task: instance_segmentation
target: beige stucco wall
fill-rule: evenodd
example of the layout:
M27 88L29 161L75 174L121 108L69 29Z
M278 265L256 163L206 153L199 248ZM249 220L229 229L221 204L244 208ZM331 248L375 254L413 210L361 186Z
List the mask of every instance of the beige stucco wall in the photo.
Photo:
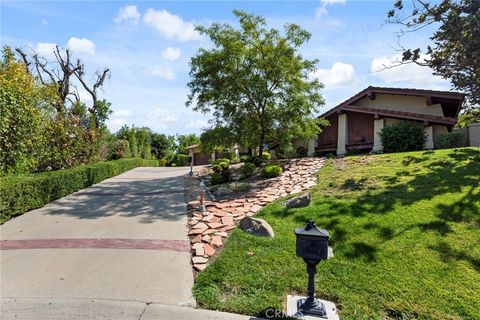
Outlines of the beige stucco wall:
M426 105L426 97L404 96L396 95L380 94L376 94L375 100L370 100L370 98L366 97L362 99L355 103L356 105L368 107L388 110L408 112L422 114L432 115L439 116L443 116L443 112L440 104Z
M395 124L403 120L391 118L384 118L384 127L387 127Z
M439 125L433 125L433 134L434 142L438 136L442 134L448 133L448 129L447 126Z

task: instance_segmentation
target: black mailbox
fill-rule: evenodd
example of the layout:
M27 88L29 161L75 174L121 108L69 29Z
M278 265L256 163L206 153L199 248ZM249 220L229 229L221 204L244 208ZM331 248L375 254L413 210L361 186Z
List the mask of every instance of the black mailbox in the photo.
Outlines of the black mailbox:
M310 314L326 318L327 313L324 304L315 297L315 283L314 279L316 271L316 267L319 262L328 258L328 245L329 233L325 230L317 228L313 220L309 220L307 224L304 228L295 228L296 242L296 255L304 260L307 265L308 279L308 297L299 299L297 302L297 309L300 315L306 314Z
M300 257L305 259L318 260L326 260L328 257L328 245L329 233L325 230L317 228L313 220L310 220L304 228L295 228L296 242L296 255Z

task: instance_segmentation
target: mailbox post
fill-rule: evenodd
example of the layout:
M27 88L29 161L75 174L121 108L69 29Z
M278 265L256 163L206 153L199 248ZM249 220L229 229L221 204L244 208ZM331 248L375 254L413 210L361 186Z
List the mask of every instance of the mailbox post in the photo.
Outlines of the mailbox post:
M310 220L304 228L295 228L296 242L296 255L302 258L307 265L307 271L309 276L308 281L308 296L306 299L302 298L297 301L297 310L305 314L310 314L322 317L326 317L327 313L324 304L315 298L315 288L314 279L316 271L316 267L319 262L328 258L328 242L329 236L328 232L317 228L313 220Z

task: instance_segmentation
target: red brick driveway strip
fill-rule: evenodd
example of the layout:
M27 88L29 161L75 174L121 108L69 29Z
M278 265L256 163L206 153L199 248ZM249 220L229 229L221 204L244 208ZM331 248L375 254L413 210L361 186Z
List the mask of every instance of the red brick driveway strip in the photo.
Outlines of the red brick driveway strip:
M185 252L190 252L190 244L188 240L163 240L141 239L104 239L84 238L82 239L39 239L17 240L0 240L0 250L40 249L83 249L87 248L100 249L130 249L153 250L167 250Z

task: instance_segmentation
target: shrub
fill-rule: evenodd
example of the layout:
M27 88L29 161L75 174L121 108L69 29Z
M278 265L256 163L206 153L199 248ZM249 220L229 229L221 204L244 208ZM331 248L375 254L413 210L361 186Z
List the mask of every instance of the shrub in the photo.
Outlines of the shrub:
M222 166L220 164L216 164L212 166L212 169L214 173L221 173L223 170Z
M263 161L267 161L270 160L271 156L269 152L263 152L261 156L261 158Z
M187 155L183 154L174 154L172 157L171 161L170 159L170 165L173 166L174 166L175 163L175 166L189 166L191 162L191 157Z
M426 135L423 128L420 124L410 121L402 121L398 123L384 128L380 131L380 136L385 152L397 152L417 150L423 149L426 141Z
M253 175L256 169L256 166L252 163L245 163L242 168L242 173L245 177L249 177Z
M108 178L140 166L157 166L158 162L154 160L130 159L123 159L121 160L109 161L62 170L46 172L37 174L7 176L0 179L0 222L2 223L6 221L11 217L21 214L29 210L39 208L52 201L84 188Z
M218 164L222 167L223 170L228 170L229 168L229 163L223 161Z
M230 161L231 164L236 164L240 163L240 158L235 156L234 155Z
M228 164L230 164L230 160L226 158L219 158L221 159L217 159L212 162L212 165L221 164L219 163L226 162Z
M451 148L455 148L462 147L466 146L466 141L465 136L463 133L459 132L448 132L450 133L446 133L438 135L435 140L435 147L440 149Z
M257 167L259 167L265 162L262 157L258 156L254 156L256 157L252 157L248 159L249 160L245 162L247 163L252 163Z
M211 177L210 182L212 185L215 185L223 183L226 181L224 176L218 173L214 173Z
M306 157L308 153L308 149L303 146L300 146L296 148L296 154L300 157Z
M122 159L131 157L130 156L130 148L128 140L120 139L119 140L115 140L109 143L107 159L112 160Z
M240 156L240 162L251 162L252 156L248 154L244 154Z
M272 165L274 164L266 166L262 169L261 175L265 178L270 178L279 176L282 172L282 168L277 165Z

